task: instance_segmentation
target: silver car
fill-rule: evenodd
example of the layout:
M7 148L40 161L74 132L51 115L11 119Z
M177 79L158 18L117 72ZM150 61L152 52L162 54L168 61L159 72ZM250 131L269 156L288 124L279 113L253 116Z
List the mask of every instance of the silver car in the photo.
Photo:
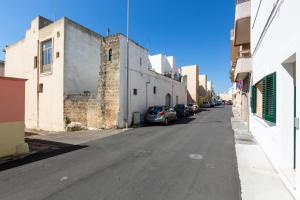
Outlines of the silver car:
M209 102L208 101L204 101L202 107L205 108L210 108L211 106Z
M174 109L167 106L150 106L145 116L145 119L147 123L161 123L165 125L168 125L170 121L178 120L177 119L176 111Z

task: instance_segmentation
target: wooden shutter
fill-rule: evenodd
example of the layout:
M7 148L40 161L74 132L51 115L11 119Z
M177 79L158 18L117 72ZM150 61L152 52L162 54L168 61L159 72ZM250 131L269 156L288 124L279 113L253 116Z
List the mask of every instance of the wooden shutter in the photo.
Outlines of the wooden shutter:
M256 95L257 91L256 90L256 86L254 86L256 85L252 86L251 93L251 107L252 113L256 113L256 102L257 100Z
M266 76L263 81L263 118L268 121L276 123L276 73L273 73L273 74Z

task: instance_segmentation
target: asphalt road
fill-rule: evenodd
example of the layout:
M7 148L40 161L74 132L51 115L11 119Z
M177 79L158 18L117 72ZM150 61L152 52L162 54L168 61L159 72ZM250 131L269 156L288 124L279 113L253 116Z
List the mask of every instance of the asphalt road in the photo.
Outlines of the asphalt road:
M162 126L153 126L133 129L120 134L86 143L87 147L67 153L0 172L0 200L7 200L70 200L172 200L240 200L240 188L234 144L234 137L230 122L231 111L229 107L218 107L210 109L190 118L182 119L177 122L166 127Z

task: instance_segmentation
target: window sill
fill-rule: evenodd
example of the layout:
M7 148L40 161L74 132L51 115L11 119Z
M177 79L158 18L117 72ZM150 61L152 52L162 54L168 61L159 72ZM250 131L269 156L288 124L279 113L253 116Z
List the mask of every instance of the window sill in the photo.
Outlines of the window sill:
M52 71L48 71L46 72L42 72L40 73L41 77L52 75Z
M259 116L255 114L252 114L255 120L259 122L261 124L266 127L272 127L276 126L276 123L271 122L266 120Z

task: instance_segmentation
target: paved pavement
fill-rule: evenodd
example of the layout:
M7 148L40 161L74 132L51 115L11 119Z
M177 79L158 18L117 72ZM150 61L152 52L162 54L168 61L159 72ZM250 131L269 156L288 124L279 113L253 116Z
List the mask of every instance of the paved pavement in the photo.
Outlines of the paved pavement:
M293 200L294 198L283 182L278 173L273 166L265 154L263 150L252 135L248 131L247 126L236 117L232 119L232 126L234 130L235 134L236 142L236 149L238 164L239 174L241 183L242 199L245 200L264 200L268 199L277 200Z
M1 200L14 200L18 199L27 200L66 200L70 199L103 200L183 200L240 200L240 189L234 143L234 136L230 122L231 112L230 107L209 109L193 117L181 120L176 123L166 127L160 126L153 126L134 129L104 138L85 143L86 147L81 149L38 161L0 172L0 194Z
M27 138L31 139L48 140L46 141L58 142L63 143L76 145L99 139L100 139L111 136L115 134L118 134L125 130L123 129L114 129L110 130L106 130L84 131L62 132L59 132L41 135L32 135L27 137Z

